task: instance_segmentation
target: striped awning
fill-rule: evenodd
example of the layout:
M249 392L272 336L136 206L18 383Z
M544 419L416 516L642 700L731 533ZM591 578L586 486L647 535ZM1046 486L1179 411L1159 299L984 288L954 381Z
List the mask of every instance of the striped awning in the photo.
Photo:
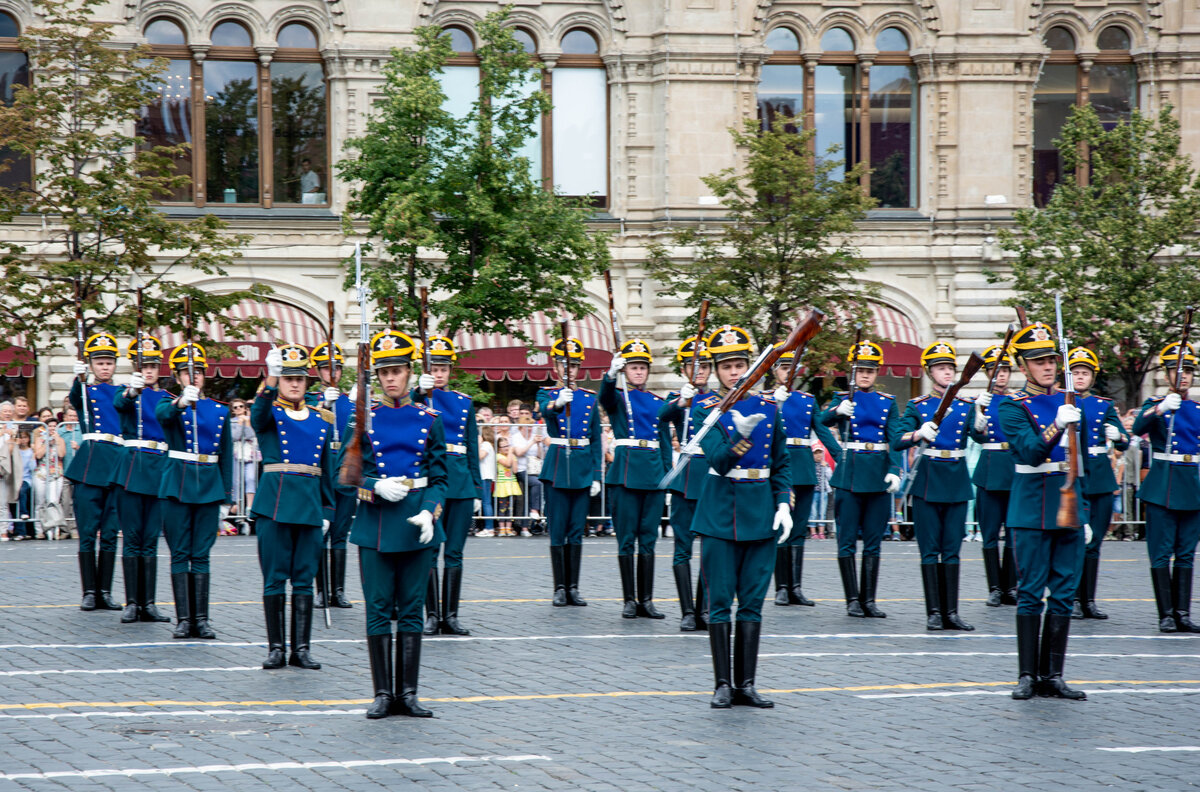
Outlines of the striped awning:
M486 334L459 332L454 338L458 353L458 367L490 381L519 380L545 381L552 378L549 349L557 335L559 322L540 311L521 323L521 330L532 339L533 349L516 336L505 334ZM610 329L604 321L593 314L581 319L569 319L568 333L583 343L586 352L580 378L588 380L600 380L612 360L612 342Z
M922 347L920 335L913 320L897 308L876 302L869 302L872 313L872 330L875 339L882 347L884 363L881 374L898 377L920 377L922 373L920 362Z
M36 365L36 355L35 351L26 347L26 337L22 334L12 339L12 345L0 351L0 376L28 378L34 376Z

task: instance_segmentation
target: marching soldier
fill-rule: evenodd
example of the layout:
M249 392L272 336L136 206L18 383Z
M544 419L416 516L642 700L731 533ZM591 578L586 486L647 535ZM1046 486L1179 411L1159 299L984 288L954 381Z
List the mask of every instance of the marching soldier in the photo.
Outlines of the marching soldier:
M1087 447L1085 455L1086 473L1083 484L1083 492L1088 504L1088 522L1092 530L1092 537L1086 547L1079 587L1075 597L1072 616L1077 618L1108 619L1107 615L1096 607L1095 601L1101 545L1111 523L1114 493L1119 489L1109 458L1109 445L1123 452L1130 444L1112 400L1089 393L1099 369L1098 357L1091 351L1081 346L1068 351L1068 364L1077 394L1077 404L1083 412L1082 427Z
M332 510L334 502L329 455L334 413L309 408L303 400L308 382L309 350L302 346L289 344L271 350L266 357L267 373L251 407L251 424L256 434L262 458L262 472L251 511L255 515L259 559L264 578L263 601L268 641L268 658L262 663L264 670L284 667L286 647L284 619L287 583L292 583L291 631L293 648L285 664L315 671L322 667L310 655L313 608L313 581L323 547L322 533L327 508Z
M940 341L926 347L922 352L921 363L932 383L932 393L909 401L891 446L899 452L926 443L911 486L913 523L921 557L921 572L927 615L926 630L956 630L973 631L974 627L958 616L961 546L965 532L967 505L971 495L971 485L965 457L968 429L974 422L973 403L955 397L940 424L933 421L943 394L953 381L957 370L957 354L950 344Z
M347 555L347 542L357 503L356 490L338 484L335 477L333 481L334 493L334 505L328 533L322 544L317 573L314 607L353 608L344 592ZM313 349L310 361L317 371L321 391L311 391L306 394L306 403L311 407L319 406L333 413L337 429L335 437L331 436L330 456L336 458L342 443L348 439L348 424L353 413L354 401L337 387L341 377L344 358L340 345L334 343L331 357L328 344L323 342Z
M447 479L444 433L438 412L412 402L409 396L412 357L417 348L410 336L390 328L376 333L370 341L371 362L383 393L371 410L368 426L359 428L352 418L353 441L343 446L339 470L352 452L361 458L361 483L357 490L359 505L349 541L358 546L366 611L366 631L375 697L365 716L372 720L398 714L414 717L432 717L434 713L420 705L418 690L425 588L437 548L446 539L439 521ZM393 617L398 621L393 683L391 660Z
M702 578L698 578L695 601L692 597L690 564L693 552L693 534L691 529L697 502L707 477L708 465L701 450L691 457L683 470L667 486L672 494L669 518L674 536L673 570L681 609L680 631L704 630L707 626L707 609L704 604ZM679 391L670 393L660 409L659 419L673 426L680 445L685 444L699 427L692 422L689 406L694 398L708 393L708 382L711 371L711 355L702 343L698 364L696 360L696 336L684 340L677 349L676 360L681 364L681 373L686 381Z
M734 704L763 708L775 706L757 692L755 685L763 603L770 582L775 545L786 541L792 529L790 467L786 439L776 405L756 394L735 403L701 440L710 469L697 508L692 531L702 536L701 569L710 603L708 628L715 680L712 708L729 708ZM706 342L716 366L720 392L699 400L692 410L694 425L699 427L749 367L752 340L743 329L726 325L716 330ZM737 596L737 628L733 651L733 676L730 672L731 605Z
M550 443L539 477L546 485L546 506L554 587L552 605L557 606L587 606L578 589L583 537L590 497L599 494L602 452L597 393L575 385L584 356L582 344L577 338L555 340L550 350L559 387L540 389L537 395L538 408L545 420Z
M1181 352L1179 342L1162 349L1158 360L1173 391L1164 396L1147 399L1131 430L1134 435L1148 434L1153 448L1152 465L1137 494L1146 503L1146 541L1161 632L1200 632L1200 627L1189 619L1195 549L1200 537L1200 489L1197 485L1200 456L1200 404L1188 398L1197 360L1190 343L1182 350L1183 361L1178 382L1174 376Z
M658 485L670 466L670 445L658 416L664 399L645 389L652 360L649 345L641 339L630 339L621 346L602 382L599 397L600 406L608 413L614 437L614 459L607 471L612 516L618 543L618 560L623 592L623 618L666 618L653 604L654 552L665 505L665 492ZM628 387L622 392L616 386L615 378L624 369ZM634 584L634 553L636 547L636 595Z
M459 623L458 614L463 572L463 553L476 505L483 496L476 418L472 398L464 394L447 388L457 356L452 339L443 335L428 338L430 370L421 375L412 396L414 402L425 402L441 416L446 445L447 485L441 523L445 535L442 595L439 614L437 555L435 551L426 594L426 618L424 634L470 635L470 631Z
M120 418L112 401L118 389L111 381L114 375L118 350L116 339L110 334L99 331L85 341L83 352L86 362L76 362L73 367L76 378L67 398L78 414L82 433L80 445L64 475L74 483L74 510L80 539L78 553L82 590L81 610L123 610L110 596L115 567L118 526L116 519L116 499L111 479L122 463L122 442ZM83 380L89 379L85 395ZM99 536L99 552L97 561L97 536Z
M789 454L793 493L793 529L788 540L777 547L775 566L775 606L816 605L802 593L802 579L805 539L817 481L817 472L812 449L814 436L833 456L840 456L842 449L832 431L818 420L820 411L814 396L801 391L789 392L786 383L796 354L790 351L782 354L773 372L777 383L773 392L766 392L778 407L780 422L784 430Z
M169 445L168 460L159 490L166 538L171 555L171 577L178 621L172 637L211 639L217 637L209 624L210 552L218 531L220 505L232 503L232 448L228 406L202 395L206 364L205 350L198 344L183 344L171 353L169 362L183 391L178 398L159 400L155 414ZM194 382L188 367L194 368Z
M117 517L123 533L122 558L126 592L126 607L120 622L169 622L170 618L160 612L155 603L157 579L158 542L162 529L162 510L158 492L168 461L168 446L155 414L158 403L170 395L158 385L162 354L161 343L157 338L143 335L141 341L142 366L134 371L127 386L115 394L113 404L120 417L125 449L123 460L114 478ZM128 349L128 356L137 366L138 340L134 339Z
M1067 465L1064 432L1073 431L1082 414L1078 407L1066 403L1064 392L1058 389L1059 356L1049 327L1039 322L1021 329L1012 340L1028 380L1021 394L999 404L999 419L1016 463L1006 523L1014 544L1017 567L1020 571L1016 623L1019 661L1019 681L1011 696L1022 701L1037 696L1084 700L1086 693L1068 687L1062 676L1071 620L1071 603L1076 591L1086 538L1086 528L1058 528L1057 515ZM1044 606L1046 610L1044 625L1039 624Z
M849 616L885 618L886 614L875 605L882 538L890 518L892 495L900 489L901 454L891 449L889 442L900 419L900 413L893 395L875 391L874 387L883 359L881 346L871 341L863 341L851 350L847 359L852 365L853 391L837 393L820 418L825 426L838 425L843 453L830 482L835 491L838 561ZM861 588L856 583L855 552L860 533L863 541Z
M1016 605L1017 577L1011 537L1006 534L1002 566L999 545L1001 527L1005 522L1014 471L1014 465L1008 443L998 420L998 405L1011 398L1006 390L1011 374L1012 359L1007 350L1002 351L1000 345L993 345L983 352L985 369L990 373L995 370L989 390L975 398L976 409L969 436L981 445L981 454L971 478L976 490L975 516L983 539L982 553L988 590L987 606Z

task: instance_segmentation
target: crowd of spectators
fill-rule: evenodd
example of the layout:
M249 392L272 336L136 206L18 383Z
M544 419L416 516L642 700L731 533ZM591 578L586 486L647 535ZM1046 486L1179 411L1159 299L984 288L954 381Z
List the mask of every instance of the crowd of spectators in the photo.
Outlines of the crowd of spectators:
M65 400L59 410L44 406L33 414L27 397L17 396L12 399L0 402L0 493L7 507L7 512L0 512L0 541L54 538L69 538L72 534L70 516L72 509L71 488L63 473L82 440L76 412Z

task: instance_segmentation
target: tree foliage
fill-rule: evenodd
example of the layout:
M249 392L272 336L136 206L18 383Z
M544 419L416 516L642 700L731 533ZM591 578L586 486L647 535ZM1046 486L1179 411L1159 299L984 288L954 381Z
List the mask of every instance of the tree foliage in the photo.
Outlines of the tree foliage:
M1072 344L1089 346L1098 354L1109 392L1137 401L1147 373L1156 367L1159 350L1179 338L1186 306L1200 304L1200 280L1197 276L1195 231L1200 215L1200 193L1190 159L1180 151L1180 125L1168 106L1154 116L1134 111L1128 120L1115 125L1103 125L1090 104L1074 108L1056 142L1065 174L1044 209L1018 210L1013 229L1001 232L1001 245L1013 254L1010 272L990 272L991 281L1008 283L1016 294L1009 304L1028 306L1031 319L1054 323L1054 293L1062 292L1065 331ZM1076 177L1086 168L1087 180Z

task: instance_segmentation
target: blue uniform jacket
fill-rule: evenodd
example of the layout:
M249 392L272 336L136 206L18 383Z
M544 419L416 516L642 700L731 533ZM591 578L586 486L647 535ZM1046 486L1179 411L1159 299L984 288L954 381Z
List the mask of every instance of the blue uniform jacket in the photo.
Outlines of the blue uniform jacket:
M142 432L141 440L161 444L160 448L128 446L123 449L123 459L114 477L114 483L125 488L128 492L157 497L168 463L165 435L155 415L155 411L160 400L170 399L170 394L160 389L144 388L136 399L127 397L125 388L118 388L113 401L114 406L120 417L123 438L127 441L138 441L138 410L140 401Z
M336 467L342 445L349 441L349 425L354 413L355 404L346 394L340 394L332 409L336 430L331 436L328 458L331 480L334 491L338 496L356 497L356 488L342 485L339 480L340 470ZM310 391L305 393L305 403L310 407L317 408L324 403L323 391ZM332 519L332 513L326 515L325 519Z
M909 493L930 503L960 503L970 500L972 491L965 451L968 438L967 427L974 422L974 405L971 401L955 398L940 423L936 438L922 453L923 459L917 468ZM941 400L940 396L928 395L910 400L892 442L894 450L904 451L920 444L912 435L922 424L933 419ZM955 453L961 453L956 457L951 457Z
M169 497L186 504L232 503L232 448L228 406L204 397L192 407L185 409L178 407L173 397L160 399L156 407L156 417L167 439L170 451L192 453L193 421L199 425L195 452L212 458L201 462L169 458L159 491L159 497Z
M844 419L836 413L837 406L848 397L848 392L837 393L819 419L827 427L837 425L844 451L840 456L830 483L832 487L859 493L878 493L887 491L887 484L884 479L888 472L900 476L903 455L891 448L890 443L899 423L900 412L894 397L886 393L859 390L854 398L855 415L852 420ZM845 448L848 443L859 444L858 448Z
M547 433L552 440L545 457L539 479L558 489L587 489L595 481L601 481L603 449L597 395L590 390L579 388L574 391L574 400L570 406L570 423L568 427L565 409L561 411L552 405L562 388L541 388L536 396L539 409L545 420ZM562 445L559 439L581 443L575 446Z
M629 405L633 411L632 421L627 411L624 391L616 387L615 381L606 374L603 378L598 401L609 417L614 439L640 441L647 445L614 445L614 461L607 469L605 480L607 484L642 490L656 490L671 463L671 442L665 426L658 418L664 399L644 390L632 389L628 391ZM656 449L650 443L658 444Z
M99 434L111 436L112 440L92 439L83 439L65 471L66 477L73 482L102 487L109 487L122 462L121 427L120 420L113 403L118 387L109 383L99 383L87 386L87 403L85 408L81 382L76 377L68 396L69 403L75 408L79 418L81 434Z
M699 499L709 468L702 448L688 460L684 468L667 486L668 491L694 501ZM694 435L698 425L694 421L691 412L678 404L679 392L671 392L660 408L659 417L665 436L667 426L674 427L676 437L682 446ZM697 404L709 394L699 392L693 399L693 405ZM668 455L673 456L669 446ZM674 465L673 458L668 464ZM687 423L685 432L685 418Z
M780 411L780 420L787 440L793 486L817 486L816 466L811 441L814 435L836 460L842 454L842 448L832 431L818 419L821 412L814 396L805 392L796 391L789 394ZM763 391L762 398L773 402L773 391Z
M333 413L312 408L307 409L307 416L302 419L289 415L285 404L277 401L277 388L262 387L251 406L250 421L256 434L264 468L253 501L251 513L282 523L319 526L327 516L324 509L333 507L333 484L330 473L330 464ZM266 471L264 466L282 463L316 466L318 473Z
M447 500L474 500L483 498L483 492L478 445L479 437L473 402L469 396L460 392L438 388L424 395L415 387L409 395L415 403L428 403L441 416L446 445L447 488L445 496Z
M1008 394L994 394L986 413L987 425L983 431L977 430L972 419L970 430L970 438L980 444L1000 444L1000 448L983 448L972 476L972 483L977 487L991 491L1010 491L1014 473L1014 464L1007 440L999 421L999 405L1013 397Z
M1106 425L1115 426L1121 433L1121 439L1113 442L1113 448L1123 451L1129 447L1129 440L1111 399L1090 395L1077 397L1077 404L1083 412L1083 441L1087 446L1085 455L1087 475L1084 481L1084 493L1090 496L1112 494L1119 488L1109 458L1105 429Z
M1152 459L1150 468L1138 492L1138 497L1143 501L1173 510L1190 511L1200 510L1200 413L1200 404L1189 399L1183 401L1175 419L1173 434L1168 449L1168 430L1171 418L1158 415L1155 410L1162 397L1152 397L1145 402L1132 430L1135 435L1148 434L1154 454L1171 453L1183 456L1175 461Z
M1064 393L1038 394L1022 391L1000 405L999 414L1001 426L1008 439L1015 464L1019 466L1051 465L1049 472L1015 472L1006 523L1009 527L1051 530L1058 528L1056 520L1065 471L1061 469L1066 459L1066 450L1060 443L1063 433L1054 424L1058 407L1065 403ZM1085 499L1079 496L1080 526L1086 522ZM1078 479L1075 490L1083 495Z

